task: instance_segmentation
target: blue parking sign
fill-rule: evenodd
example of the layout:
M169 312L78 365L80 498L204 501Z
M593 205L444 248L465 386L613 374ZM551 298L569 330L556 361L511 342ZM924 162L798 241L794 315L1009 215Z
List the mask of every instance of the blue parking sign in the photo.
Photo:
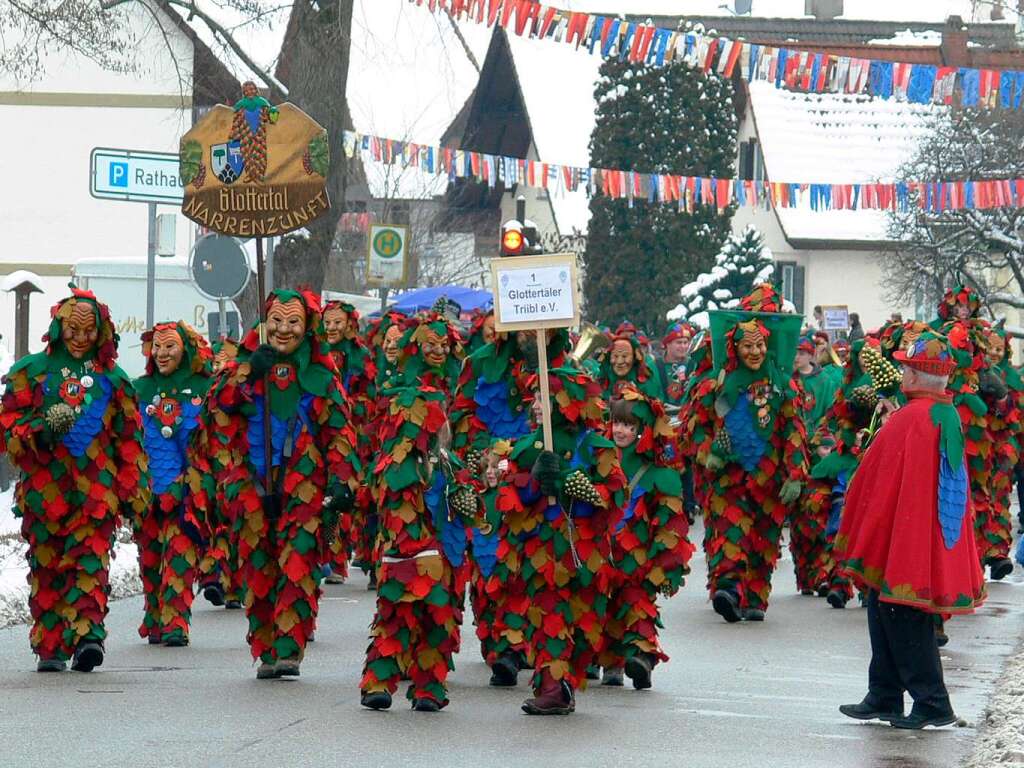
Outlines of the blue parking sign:
M109 185L115 187L128 187L128 164L121 162L112 162L109 166Z

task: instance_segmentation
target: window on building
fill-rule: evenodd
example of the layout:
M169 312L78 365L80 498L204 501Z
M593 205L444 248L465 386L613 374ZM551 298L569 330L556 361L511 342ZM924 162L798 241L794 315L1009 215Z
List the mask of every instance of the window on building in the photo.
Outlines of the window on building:
M798 313L804 314L804 298L805 268L795 262L781 261L776 263L775 280L784 298L793 303Z
M757 138L752 138L739 144L739 170L741 179L760 181L764 179L764 164L763 157Z

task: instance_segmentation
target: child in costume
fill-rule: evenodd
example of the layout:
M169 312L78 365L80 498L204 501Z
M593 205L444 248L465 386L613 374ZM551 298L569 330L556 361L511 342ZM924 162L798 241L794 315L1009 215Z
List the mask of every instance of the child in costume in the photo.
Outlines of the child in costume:
M226 505L221 503L221 494L216 490L206 515L209 534L199 567L199 582L204 597L214 606L223 606L231 611L241 609L244 590L240 580L237 537L234 533L234 522L226 515ZM207 431L201 430L196 441L204 444L196 447L196 453L205 457L206 467L215 488L220 489L224 468L216 459L220 451L207 444L210 436ZM226 337L213 344L214 357L212 371L216 378L229 363L238 357L239 341ZM227 443L222 433L218 437Z
M770 579L778 558L782 527L794 503L799 499L807 471L806 436L801 412L802 396L791 375L801 318L779 313L777 295L770 285L760 285L740 305L761 311L716 311L711 313L713 370L694 387L683 442L691 442L704 486L705 548L708 564L708 587L715 610L728 622L764 620L771 588Z
M586 685L586 668L595 662L603 642L603 627L611 578L610 535L621 514L626 483L613 442L602 436L604 404L600 396L600 385L582 370L555 367L549 373L553 451L545 450L541 427L539 395L534 400L535 430L515 443L497 504L503 515L501 530L503 559L518 575L525 594L504 593L497 596L495 630L524 640L534 669L534 697L523 702L523 711L533 715L568 714L575 710L575 690Z
M367 480L379 521L377 587L377 604L361 684L361 705L373 709L388 709L402 676L412 680L406 695L415 711L436 712L448 704L446 680L458 648L463 596L456 573L464 562L466 527L476 515L477 499L468 473L450 451L450 431L448 425L447 358L455 333L435 312L413 318L401 340L396 373L380 391L388 406L379 416L381 448Z
M3 449L21 473L15 490L14 511L22 520L22 534L28 545L31 617L30 640L40 672L61 672L72 657L72 670L88 672L103 663L109 591L109 561L119 514L138 525L150 504L149 478L142 434L142 420L130 379L116 364L118 339L108 308L90 292L72 288L72 295L53 307L44 351L21 358L7 374L0 416Z
M257 679L298 675L305 647L313 631L319 601L318 566L324 559L337 516L349 510L360 478L354 430L346 421L348 406L332 361L321 336L319 298L311 294L280 290L271 293L266 302L265 343L260 343L260 329L254 327L244 339L238 360L227 365L210 393L204 426L216 463L224 467L219 493L228 516L235 521L249 627L247 638L253 658L259 660ZM265 437L267 406L270 412L270 463L268 472Z
M190 446L210 383L212 352L206 340L187 324L180 321L160 323L142 335L142 351L146 361L146 371L134 384L143 413L144 443L149 463L153 500L136 531L144 599L144 617L138 631L149 643L180 647L188 644L193 588L197 575L200 548L208 536L206 519L199 521L193 513L195 506L183 504L185 473L196 458ZM204 467L192 467L193 471L205 476Z
M454 432L453 447L468 468L480 466L483 453L493 448L495 440L513 442L532 431L529 410L532 399L529 387L537 365L537 334L531 331L512 334L496 333L491 341L469 357L462 371L450 416ZM501 547L500 528L492 519L485 532L477 528L471 532L471 595L477 636L481 643L482 655L492 670L491 685L512 686L516 684L519 669L525 662L525 647L521 632L513 642L507 633L495 630L495 596L523 595L525 588L518 582L516 569L509 567L503 556L511 553ZM563 330L547 331L547 352L551 365L557 367L565 362L568 349L568 334ZM495 493L484 493L485 501L493 501Z
M605 626L606 642L599 661L605 670L603 685L622 685L624 671L637 690L651 687L651 672L658 663L669 661L658 640L658 629L662 625L657 603L659 594L669 598L682 587L694 549L688 539L689 524L683 509L681 479L676 458L676 435L659 400L646 397L634 385L626 384L611 405L609 435L616 446L627 483L623 514L612 535L612 587Z

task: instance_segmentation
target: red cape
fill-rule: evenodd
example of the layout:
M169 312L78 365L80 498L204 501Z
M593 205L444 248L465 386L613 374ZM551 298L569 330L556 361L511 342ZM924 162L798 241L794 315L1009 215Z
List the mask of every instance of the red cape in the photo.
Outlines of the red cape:
M841 570L861 586L878 591L882 601L910 606L929 613L956 614L970 613L984 601L986 592L975 544L973 513L968 503L962 520L960 537L950 550L945 545L938 517L939 429L932 421L930 410L935 401L928 397L916 397L890 417L865 454L849 488L834 548L842 561Z

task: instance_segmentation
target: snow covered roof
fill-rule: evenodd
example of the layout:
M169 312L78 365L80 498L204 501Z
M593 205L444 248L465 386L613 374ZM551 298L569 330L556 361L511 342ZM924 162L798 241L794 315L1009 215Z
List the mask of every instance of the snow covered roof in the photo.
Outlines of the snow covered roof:
M588 55L569 46L542 43L509 35L508 40L516 73L524 101L538 159L548 162L585 167L590 165L589 143L596 122L594 92L599 75L601 57ZM559 232L564 235L586 231L590 216L588 199L585 189L574 192L550 191L550 200Z
M918 144L928 131L929 122L941 107L857 96L795 93L779 89L766 82L750 83L750 107L769 179L778 182L854 183L895 180L899 167L912 158ZM886 214L876 211L839 211L817 212L801 209L777 209L779 220L788 239L818 239L860 241L886 241Z

